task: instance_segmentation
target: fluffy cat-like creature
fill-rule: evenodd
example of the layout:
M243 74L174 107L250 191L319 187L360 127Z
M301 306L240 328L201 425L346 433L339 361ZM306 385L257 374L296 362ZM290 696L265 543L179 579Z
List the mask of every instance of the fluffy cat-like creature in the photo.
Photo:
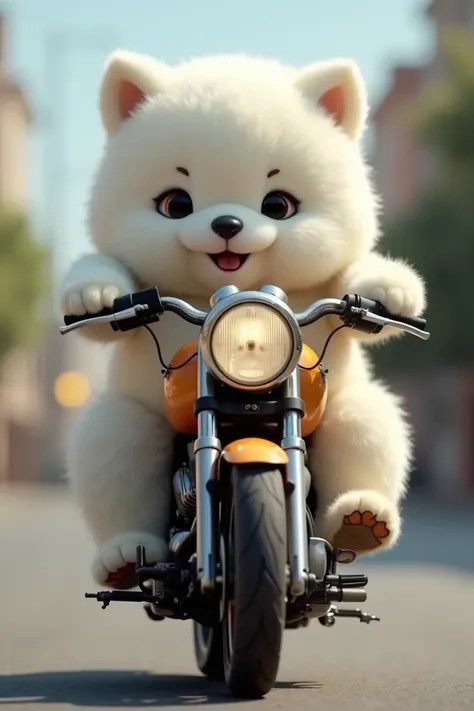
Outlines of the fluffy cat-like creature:
M227 283L246 289L272 283L289 293L290 305L299 311L316 299L353 293L380 300L392 312L406 316L421 315L425 305L424 282L409 265L374 252L378 237L378 205L360 144L367 113L366 91L357 66L352 60L336 59L296 69L268 60L236 55L201 58L173 67L134 53L117 51L108 59L103 78L100 101L102 119L108 138L91 196L90 229L97 252L83 257L72 265L62 284L62 310L71 314L96 313L121 294L156 284L164 295L183 296L200 308L207 308L209 295ZM85 409L73 435L68 461L72 485L98 548L92 571L98 584L131 586L134 580L124 575L139 543L146 546L149 562L165 559L170 494L170 468L173 434L163 414L163 395L153 342L144 330L118 335L106 325L82 332L97 341L116 341L106 393ZM410 431L398 398L372 377L361 343L389 338L394 330L368 337L347 328L335 335L325 359L329 370L329 397L324 417L310 447L309 464L319 497L318 533L362 554L394 545L400 532L399 505L405 491L411 455ZM196 336L197 328L168 313L154 326L168 361L178 348ZM318 352L336 322L329 317L304 330L305 341ZM234 216L234 229L222 228L221 216Z

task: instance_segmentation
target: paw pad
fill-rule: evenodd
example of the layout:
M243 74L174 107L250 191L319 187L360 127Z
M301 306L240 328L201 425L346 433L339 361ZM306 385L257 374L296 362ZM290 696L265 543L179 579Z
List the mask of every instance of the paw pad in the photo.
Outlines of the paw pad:
M382 521L377 521L376 517L372 512L368 511L361 512L359 511L355 511L351 514L344 517L343 521L344 525L349 526L353 525L356 526L364 526L371 529L373 536L378 540L388 537L390 532L387 527L386 522Z
M343 517L341 526L335 535L333 542L334 547L348 549L358 553L367 552L381 546L384 539L389 538L390 532L385 521L378 521L375 515L370 510L363 511L355 510L350 514Z
M131 589L137 585L136 568L135 564L129 563L118 570L110 573L105 584L108 587L123 590Z

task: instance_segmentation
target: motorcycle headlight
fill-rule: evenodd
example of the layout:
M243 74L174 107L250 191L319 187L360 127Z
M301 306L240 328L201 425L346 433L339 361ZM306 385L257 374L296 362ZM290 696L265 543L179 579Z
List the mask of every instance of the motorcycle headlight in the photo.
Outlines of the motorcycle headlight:
M208 334L207 345L208 366L227 383L247 388L257 388L270 384L276 384L281 376L285 374L295 357L297 346L294 330L285 314L267 304L246 302L230 307L218 318Z

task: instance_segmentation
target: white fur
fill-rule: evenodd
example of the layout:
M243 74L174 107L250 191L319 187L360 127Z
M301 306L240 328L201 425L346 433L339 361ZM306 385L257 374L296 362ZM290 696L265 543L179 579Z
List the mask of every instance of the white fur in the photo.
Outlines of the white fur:
M357 67L349 59L320 62L299 70L261 59L232 56L199 59L171 68L140 55L118 51L107 62L101 92L101 116L109 137L92 192L90 211L91 235L98 252L74 263L62 286L62 309L73 313L96 312L118 295L140 287L158 285L162 294L185 296L198 307L207 307L209 296L219 287L230 282L245 290L273 282L289 293L291 306L299 310L318 298L353 292L381 300L391 309L405 315L421 314L425 302L423 282L411 267L373 252L378 238L378 205L358 140L364 127L367 110L365 89ZM70 469L74 487L100 551L93 572L101 584L145 535L156 537L151 561L163 555L169 494L171 432L163 416L162 381L153 344L147 332L117 335L103 328L91 328L86 335L99 340L117 339L107 394L87 410L75 434L70 456ZM312 473L320 496L319 527L327 535L333 535L343 515L358 500L385 516L393 531L383 545L394 543L399 531L398 503L405 489L411 450L409 433L398 399L373 379L359 341L369 338L345 331L336 334L327 353L330 392L327 410L310 455ZM214 217L231 213L243 221L244 229L232 239L232 251L251 255L238 272L221 272L207 254L223 251L223 240L209 228ZM168 313L154 328L168 360L182 344L196 336L197 329ZM155 212L153 198L172 188L187 190L193 199L193 214L173 221ZM301 202L298 214L281 222L260 214L263 196L274 189L288 191ZM305 331L305 341L318 351L336 323L328 318ZM339 86L344 109L341 115L329 115L325 92ZM128 106L123 82L133 83L142 99ZM392 336L388 328L377 340ZM184 166L189 177L175 170ZM275 168L280 174L266 177Z
M82 257L74 263L61 283L61 309L66 314L83 315L87 313L97 313L103 309L112 307L115 299L120 296L133 292L136 288L134 281L125 267L115 259L101 254L90 254ZM91 329L84 330L80 333L93 340L110 341L117 339L117 335L108 324L104 326L95 326Z
M94 577L99 583L106 582L107 572L115 572L126 562L134 562L136 557L136 545L146 545L148 559L153 562L166 557L165 541L168 517L170 490L169 468L172 454L171 450L172 434L166 422L130 397L110 392L85 409L76 428L69 454L69 465L72 477L73 492L79 502L99 548L98 555L93 564Z

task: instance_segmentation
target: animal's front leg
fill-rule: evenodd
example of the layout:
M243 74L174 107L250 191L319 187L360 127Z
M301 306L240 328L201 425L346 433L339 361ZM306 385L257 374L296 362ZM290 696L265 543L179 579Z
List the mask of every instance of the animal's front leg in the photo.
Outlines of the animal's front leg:
M328 404L322 423L315 434L310 453L310 469L318 497L318 510L316 518L317 534L324 537L337 547L353 549L358 555L393 546L398 538L401 525L399 503L405 489L409 468L411 449L409 431L397 398L377 383L366 383L347 387L334 394Z
M136 290L132 277L121 263L107 255L92 253L81 257L73 263L62 281L60 292L61 310L64 315L84 316L88 314L97 314L105 308L112 308L116 298ZM114 332L109 324L95 324L80 331L81 335L92 340L104 342L110 342L124 337L123 332ZM133 331L127 334L129 338Z
M341 280L338 290L342 297L342 292L358 295L381 302L391 313L405 317L421 316L425 308L425 285L423 280L412 267L399 260L395 260L373 253L352 267ZM375 336L364 334L354 330L352 333L361 339L370 341L374 339L381 340L402 333L393 329L387 328Z

